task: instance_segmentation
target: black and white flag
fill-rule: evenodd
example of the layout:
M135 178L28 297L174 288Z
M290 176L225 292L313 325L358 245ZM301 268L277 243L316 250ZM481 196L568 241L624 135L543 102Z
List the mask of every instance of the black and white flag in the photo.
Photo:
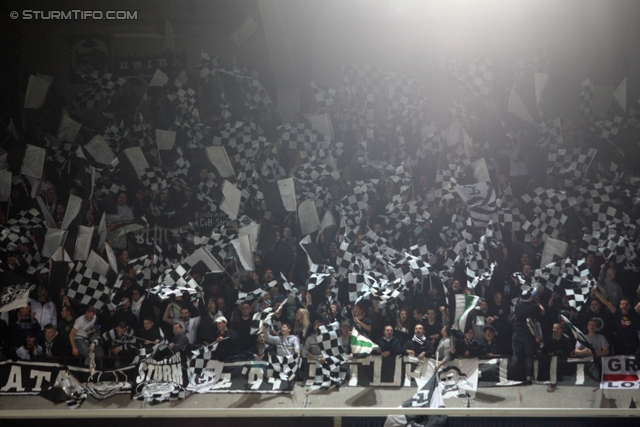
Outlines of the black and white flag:
M70 298L77 300L81 304L96 308L96 310L100 310L109 300L109 289L107 286L107 279L96 272L90 269L82 262L78 262L69 274L69 284L67 294Z

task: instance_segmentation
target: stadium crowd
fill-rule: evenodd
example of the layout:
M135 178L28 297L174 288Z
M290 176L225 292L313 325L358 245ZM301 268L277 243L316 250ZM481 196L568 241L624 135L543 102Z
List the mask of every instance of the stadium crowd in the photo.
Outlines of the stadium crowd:
M339 322L343 347L349 355L350 336L354 331L376 343L383 358L404 355L436 359L439 367L450 359L516 356L532 381L534 357L580 357L635 354L640 346L640 267L636 253L638 246L637 172L612 162L611 146L590 129L588 121L562 119L561 133L551 142L508 114L502 93L520 80L491 81L491 97L466 92L464 103L442 113L422 100L419 89L405 95L411 100L394 107L393 95L387 100L391 114L369 114L372 105L359 97L370 88L352 82L341 93L313 84L315 100L308 115L296 114L285 128L271 102L247 103L245 84L219 69L236 69L244 75L256 75L255 71L217 64L225 91L196 72L181 87L190 87L199 121L180 127L184 103L177 106L162 87L143 87L132 78L92 107L63 102L54 83L43 107L27 111L16 130L7 129L4 147L13 177L8 201L1 204L3 287L24 283L34 284L26 306L9 311L0 322L0 351L3 358L88 364L92 352L104 368L129 365L140 351L163 343L173 352L217 342L216 360L264 360L266 354L300 354L307 360L323 359L316 333L322 325ZM104 280L110 290L108 303L95 307L84 303L78 290L69 297L72 275L58 276L42 251L49 228L12 223L32 208L45 209L61 230L72 195L82 198L82 218L72 217L64 247L71 263L87 259L74 256L74 226L94 230L89 247L111 267ZM370 262L378 253L413 254L412 247L424 248L419 259L429 269L415 272L391 298L360 294L350 273L369 274L376 279L387 278L389 264ZM199 292L176 292L166 298L153 291L166 277L160 268L140 274L148 255L161 256L167 266L180 262L202 245L203 238L224 271L212 273L200 263L188 271ZM531 224L540 216L532 190L542 188L551 199L584 196L578 189L598 185L613 187L602 204L622 213L603 226L593 203L563 206L564 221L552 231ZM299 203L308 197L310 165L321 166L312 186L321 225L304 244L299 213L275 209L265 186L293 176ZM323 138L311 121L323 113L331 124L330 160L317 162L323 147L314 152L297 148L285 135L293 129ZM489 221L482 221L454 188L479 183L477 162L483 159L489 179ZM175 174L172 182L153 186L128 174L124 149L140 147L147 163L161 175ZM247 269L230 241L215 245L250 224L260 224L260 243L252 249L254 269ZM581 278L549 278L542 263L548 239L566 243L566 248L545 262L581 264ZM552 155L559 150L584 150L599 149L583 176L570 175ZM244 191L238 218L229 218L211 189L221 188L225 179ZM123 168L117 172L80 149L97 135L103 135ZM20 173L26 144L46 149L47 156L40 179ZM204 153L212 144L226 147L235 175L224 177ZM68 149L55 136L62 112L83 125ZM462 325L457 319L456 294L480 297ZM177 137L171 149L155 149L155 129L176 129ZM242 127L259 148L247 155L229 135ZM270 307L275 312L267 328L251 334L254 317ZM367 186L364 209L346 210L355 190ZM485 254L485 276L469 273L473 252ZM596 354L577 341L564 318L584 333ZM263 192L246 187L246 170L253 169ZM86 164L104 171L87 184ZM617 251L610 236L624 240L628 251ZM513 214L509 222L494 221L499 210ZM600 231L602 247L590 245L594 231ZM393 216L406 203L418 209ZM118 230L137 222L143 226L120 234ZM114 250L116 270L105 249L105 244ZM319 281L316 266L331 272ZM345 271L345 250L354 256ZM464 151L469 137L474 150ZM371 251L373 238L380 252ZM306 256L311 245L318 250ZM136 132L142 127L142 143Z

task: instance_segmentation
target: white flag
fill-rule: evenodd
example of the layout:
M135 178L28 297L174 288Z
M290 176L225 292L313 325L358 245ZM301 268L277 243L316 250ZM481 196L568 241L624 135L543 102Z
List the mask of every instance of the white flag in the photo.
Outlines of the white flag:
M46 157L46 149L27 144L25 153L21 169L21 174L24 175L40 179L42 175L42 172L44 165Z
M159 69L156 69L156 70L149 84L149 87L157 86L162 87L164 87L169 80L168 76L163 72Z
M62 245L63 247L68 231L54 228L48 228L46 233L43 247L42 252L42 256L46 258L51 258Z
M195 251L181 263L189 273L198 262L202 262L207 267L209 272L215 273L219 273L224 271L224 269L217 260L208 250L202 247Z
M160 129L156 129L156 139L157 145L159 150L170 150L174 147L175 143L176 133L175 131L164 130Z
M627 106L627 78L626 76L616 89L613 94L614 99L626 114Z
M251 36L259 27L258 23L254 20L252 16L248 16L243 23L230 37L230 41L237 46L239 46Z
M92 250L89 255L85 266L98 273L102 276L106 277L109 269L109 264L105 260Z
M105 242L105 251L109 265L112 271L118 273L117 261L113 250L109 244Z
M530 124L533 126L537 126L535 121L523 103L516 91L512 88L510 95L508 105L508 111L513 114L517 117Z
M73 220L77 217L80 212L82 208L82 202L83 200L79 197L71 194L68 201L66 210L61 229L67 230L71 224Z
M303 235L308 235L319 229L320 223L316 205L314 199L307 199L300 203L298 210L298 216L300 223L301 231Z
M282 199L284 207L287 212L296 212L296 196L295 191L294 182L293 178L288 178L286 179L280 180L277 182L278 186Z
M80 129L82 124L77 122L69 117L66 113L64 113L60 126L57 139L60 141L73 143L75 140Z
M227 153L224 147L220 146L210 146L206 148L206 153L209 160L211 164L215 166L219 174L224 178L231 176L235 176L234 170Z
M248 236L245 235L237 238L231 242L235 249L245 270L252 271L255 269L253 259L253 254L251 250Z
M74 260L86 261L88 257L89 253L94 230L94 228L92 227L81 226L78 227L78 234L76 242L74 256Z
M225 180L222 190L223 196L223 200L220 206L221 210L227 214L232 219L236 219L239 211L241 198L241 191L236 188L230 181Z
M131 147L123 150L134 169L138 177L140 177L144 175L147 169L151 168L150 167L144 156L140 147Z
M52 82L52 77L40 75L40 76L31 75L28 80L28 84L26 92L24 107L25 109L30 108L36 109L40 108L44 105L48 91Z
M84 147L87 151L94 159L97 162L105 165L109 164L114 160L115 156L105 139L100 135L95 135Z

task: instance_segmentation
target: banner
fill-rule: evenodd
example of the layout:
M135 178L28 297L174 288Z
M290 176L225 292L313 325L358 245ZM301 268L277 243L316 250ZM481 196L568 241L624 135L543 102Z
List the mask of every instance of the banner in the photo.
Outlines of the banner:
M101 371L92 377L88 368L66 366L56 363L43 362L9 361L0 362L0 395L37 395L43 390L55 384L59 375L68 371L81 383L98 384L102 382L129 382L135 374L135 366L130 366L120 369L109 371Z
M202 393L291 393L295 382L268 379L266 373L268 363L263 361L242 361L226 363L215 369L215 379L210 386L206 384L207 378L197 376L187 369L179 354L163 361L150 359L118 370L98 371L92 378L87 368L69 367L69 372L86 387L104 398L116 393L131 393L133 399L140 395L145 385L162 384L169 386L182 397L186 391L197 390ZM635 358L626 356L602 358L602 381L594 376L598 374L591 358L560 360L556 357L535 359L535 382L540 383L554 382L561 386L583 386L635 390L640 389ZM435 366L434 359L419 360L412 356L384 358L378 355L347 361L348 373L344 386L373 387L422 387L433 374ZM447 365L439 373L439 385L444 398L471 395L479 388L520 385L524 379L514 368L513 358L506 357L486 360L470 359L458 359ZM67 368L60 364L46 362L0 362L0 395L34 395L54 384L60 373L66 372ZM310 361L307 366L308 379L304 385L308 386L313 383L316 367L315 361Z
M73 84L87 84L80 76L90 74L95 71L100 74L106 72L110 65L110 59L111 53L109 36L97 34L86 34L77 36L68 36L69 50L69 82Z
M153 55L117 56L113 59L113 70L119 77L136 77L143 76L152 77L158 69L162 70L166 75L177 75L186 63L186 56L184 52L176 53L171 52L166 54Z
M136 370L137 375L134 378L131 390L131 395L132 399L141 400L154 400L158 401L184 398L185 390L189 383L188 371L180 353L176 353L169 358L158 361L152 358L144 359L138 363Z
M634 356L612 356L602 358L602 379L600 385L600 389L613 389L636 390L640 389L640 377L639 372L640 368Z

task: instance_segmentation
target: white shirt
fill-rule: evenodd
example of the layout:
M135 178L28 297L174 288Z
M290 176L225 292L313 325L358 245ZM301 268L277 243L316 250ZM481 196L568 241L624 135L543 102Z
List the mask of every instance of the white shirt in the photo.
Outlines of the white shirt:
M73 327L77 330L75 338L81 338L88 339L90 334L94 332L94 327L97 319L96 315L91 321L86 320L86 315L83 315L76 320Z
M132 299L131 300L131 312L135 315L139 322L140 318L139 317L142 304L145 299L145 296L141 296L139 300L137 302Z
M30 354L28 350L25 346L22 346L16 350L16 355L22 360L31 360ZM43 350L41 346L37 345L35 345L33 352L35 357L41 357L43 353Z
M200 316L194 318L190 318L188 322L185 322L181 319L174 319L174 323L178 323L182 325L183 332L188 339L190 344L194 344L196 340L197 334L197 330L200 323Z
M55 305L52 301L48 301L43 304L38 301L39 300L29 299L31 305L31 309L34 314L35 312L35 318L40 324L44 328L48 324L52 324L55 328L57 325L57 311Z

